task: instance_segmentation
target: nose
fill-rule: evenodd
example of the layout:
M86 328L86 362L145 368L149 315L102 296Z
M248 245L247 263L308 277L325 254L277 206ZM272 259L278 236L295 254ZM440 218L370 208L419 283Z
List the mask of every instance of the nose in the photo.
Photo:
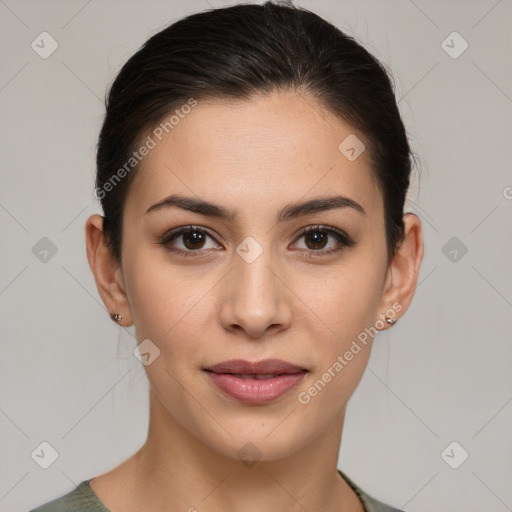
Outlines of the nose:
M242 333L249 338L259 338L264 337L271 332L275 334L286 329L290 326L292 315L290 300L292 293L285 277L277 264L273 262L269 250L264 250L257 259L249 263L237 254L233 254L233 267L224 281L222 302L220 312L220 321L225 330L235 333Z

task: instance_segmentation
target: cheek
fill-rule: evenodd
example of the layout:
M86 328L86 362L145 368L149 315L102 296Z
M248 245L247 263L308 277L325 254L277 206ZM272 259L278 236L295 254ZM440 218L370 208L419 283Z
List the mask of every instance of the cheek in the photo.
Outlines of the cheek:
M207 292L213 289L216 281L215 276L210 273L202 273L192 267L180 268L165 261L165 255L161 255L154 251L150 252L131 253L131 258L126 260L127 291L138 342L149 339L158 346L167 365L179 360L179 356L187 357L189 362L193 364L189 354L195 350L194 359L197 358L197 348L201 339L208 332L207 324L212 322L213 307L211 303L213 294Z
M320 340L325 339L327 345L339 351L351 339L355 337L366 328L372 326L377 318L380 299L381 271L373 261L372 265L354 259L353 263L348 260L346 265L339 265L335 270L331 269L328 275L313 274L294 280L294 290L302 300L304 311L309 310L308 317L311 322L310 326L318 324L317 329L323 329L325 336L316 338Z
M321 300L317 290L310 294L308 302L312 311L318 311L321 319L317 329L310 332L311 340L316 362L313 372L296 395L296 400L305 414L319 422L329 422L333 415L341 414L362 378L370 356L372 344L376 331L371 330L376 321L379 297L376 291L379 281L377 273L373 274L368 268L359 272L355 268L337 278L335 282L331 281L328 287L324 284L324 294Z
M318 409L315 414L328 415L329 404L338 404L341 409L354 391L362 377L369 359L373 340L377 332L374 328L377 319L380 299L379 289L382 277L380 266L359 260L358 264L340 266L335 277L312 280L308 279L308 286L299 291L299 295L306 297L305 302L311 312L303 328L309 331L316 362L315 371L310 377L303 402L298 396L299 403L306 405L311 403L311 409Z
M159 258L134 257L132 266L127 265L128 271L130 307L135 327L137 344L149 339L158 348L148 345L159 355L149 364L145 365L144 369L153 390L159 397L161 403L185 424L188 416L194 417L194 402L183 389L191 389L190 375L196 376L197 370L201 365L201 341L209 331L205 324L212 321L207 318L208 296L204 293L214 285L208 286L208 278L191 278L177 269L159 262Z

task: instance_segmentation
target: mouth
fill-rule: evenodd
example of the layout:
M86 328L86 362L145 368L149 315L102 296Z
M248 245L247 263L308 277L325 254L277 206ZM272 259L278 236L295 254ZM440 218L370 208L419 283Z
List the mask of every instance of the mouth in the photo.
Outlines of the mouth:
M258 362L251 362L243 360L234 360L226 361L204 369L211 380L223 393L240 402L254 405L269 403L283 396L296 387L309 371L304 368L276 359L269 359Z
M207 371L211 371L215 373L242 375L256 375L260 376L288 374L305 371L309 371L307 369L278 359L267 359L260 361L252 362L240 359L236 359L222 362L203 369Z
M259 380L266 380L277 377L283 375L291 375L286 373L268 374L246 374L226 373L223 375L233 375L234 377L246 380L252 379Z

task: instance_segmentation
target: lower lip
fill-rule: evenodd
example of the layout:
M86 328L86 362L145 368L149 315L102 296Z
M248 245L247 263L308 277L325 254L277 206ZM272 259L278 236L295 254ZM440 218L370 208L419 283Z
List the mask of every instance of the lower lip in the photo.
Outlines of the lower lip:
M231 374L220 374L210 371L207 372L214 383L225 393L241 402L251 404L264 404L272 401L282 396L296 386L304 377L306 372L295 373L291 374L284 374L274 377L262 380L254 379L243 379Z

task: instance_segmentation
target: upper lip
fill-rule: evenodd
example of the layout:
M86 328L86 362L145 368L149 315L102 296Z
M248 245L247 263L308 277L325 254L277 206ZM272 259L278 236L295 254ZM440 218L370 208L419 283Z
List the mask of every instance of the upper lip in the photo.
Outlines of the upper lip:
M287 362L276 359L267 359L254 362L238 359L234 360L227 360L204 369L217 373L243 374L252 375L280 374L287 373L295 373L305 371L307 370Z

